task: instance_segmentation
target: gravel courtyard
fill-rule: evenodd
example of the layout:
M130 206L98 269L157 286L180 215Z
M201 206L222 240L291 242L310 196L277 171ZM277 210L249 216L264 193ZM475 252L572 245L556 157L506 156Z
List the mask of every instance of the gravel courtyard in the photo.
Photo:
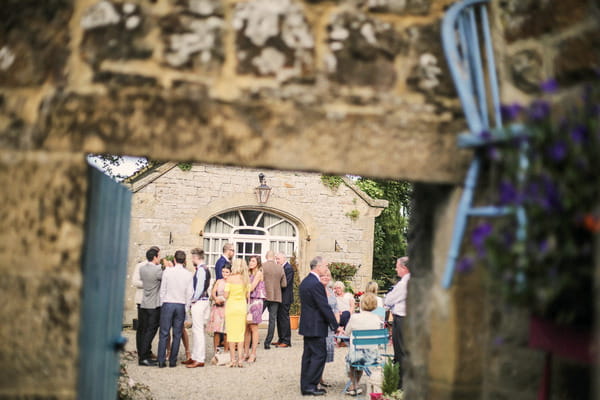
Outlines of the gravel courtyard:
M207 363L205 367L190 369L180 364L173 368L144 367L138 366L137 361L127 361L127 368L132 379L148 385L157 400L179 400L196 399L219 400L244 399L251 400L284 399L306 399L311 397L301 395L299 387L300 370L303 342L296 330L292 331L292 347L283 349L273 347L269 350L264 350L262 344L267 330L263 328L260 331L260 341L256 362L252 364L245 364L245 368L229 368L225 366L214 366ZM346 382L344 361L348 348L337 348L334 362L326 365L324 374L326 382L333 384L324 398L331 399L349 399L353 398L342 393ZM129 339L126 350L135 351L135 330L125 330L124 335ZM212 338L207 336L207 358L212 356ZM185 353L181 344L179 360L183 360ZM365 391L366 378L362 378L362 387ZM156 339L152 349L156 352Z

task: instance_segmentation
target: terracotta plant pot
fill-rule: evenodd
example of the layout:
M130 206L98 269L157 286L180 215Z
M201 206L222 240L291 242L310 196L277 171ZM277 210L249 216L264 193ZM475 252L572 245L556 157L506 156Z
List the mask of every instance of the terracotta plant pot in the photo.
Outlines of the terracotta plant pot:
M299 320L300 316L298 315L291 315L290 318L290 325L292 330L294 330L298 329L299 324Z

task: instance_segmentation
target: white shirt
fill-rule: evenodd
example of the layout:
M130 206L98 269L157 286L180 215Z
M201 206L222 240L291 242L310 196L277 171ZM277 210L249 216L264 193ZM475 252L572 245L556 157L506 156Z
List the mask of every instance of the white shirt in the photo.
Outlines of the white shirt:
M171 303L186 304L186 310L189 309L193 291L193 273L189 271L181 264L177 264L173 267L166 267L163 273L160 290L160 300L161 306L165 303Z
M148 263L148 261L142 261L135 266L134 271L132 275L131 280L132 287L136 288L135 296L134 299L136 304L141 304L143 296L143 283L140 276L140 268Z
M373 313L369 311L360 310L362 311L359 313L354 313L349 320L344 330L346 334L352 338L351 332L354 330L366 330L379 329L383 327L383 322L380 317ZM366 348L369 346L360 346Z
M347 293L342 294L342 296L336 296L337 303L339 312L342 313L340 312L348 311L352 313L351 306L350 302L354 303L354 301L353 297L350 293L346 292Z
M393 288L385 297L384 302L385 306L389 307L393 315L402 316L402 317L406 316L406 308L407 288L408 282L410 279L410 273L404 276Z

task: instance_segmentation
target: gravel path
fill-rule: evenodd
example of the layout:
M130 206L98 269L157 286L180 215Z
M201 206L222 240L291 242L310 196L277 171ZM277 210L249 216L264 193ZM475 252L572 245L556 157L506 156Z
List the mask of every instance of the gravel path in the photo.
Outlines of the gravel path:
M266 334L266 329L259 329L260 341L256 362L252 364L245 364L245 368L228 368L224 366L213 366L208 364L201 368L189 369L179 363L175 368L142 367L137 365L137 360L127 362L128 371L133 380L148 385L157 400L168 400L172 399L183 400L192 399L225 400L239 399L254 400L281 399L307 399L312 397L302 396L299 388L300 370L303 342L296 330L292 331L292 347L284 349L274 348L267 350L262 349L262 342ZM333 384L324 398L331 399L352 399L342 393L346 382L344 361L348 348L337 348L334 362L326 365L324 374L326 382ZM126 350L135 350L135 331L127 330L123 334L129 339ZM212 338L207 336L207 357L212 357ZM184 350L181 344L180 360L184 359ZM362 378L362 387L365 391L366 378ZM156 352L156 341L152 348Z

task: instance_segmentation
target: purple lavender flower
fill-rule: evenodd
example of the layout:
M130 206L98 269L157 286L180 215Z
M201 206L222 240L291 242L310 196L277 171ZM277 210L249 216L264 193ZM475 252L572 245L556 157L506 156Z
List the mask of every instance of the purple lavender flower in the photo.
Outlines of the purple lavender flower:
M474 262L472 258L468 257L463 257L458 263L456 268L458 272L462 273L466 273L471 271L472 270L474 266Z
M504 205L515 204L520 201L520 196L518 191L516 187L512 183L507 180L500 181L499 192L499 199L500 205Z
M488 222L485 222L480 224L473 229L471 238L473 246L475 247L480 257L483 257L485 254L485 242L487 238L491 235L493 228L492 224Z
M583 125L577 125L576 127L571 130L570 135L571 138L574 143L578 144L582 144L587 138L587 127Z
M565 142L561 140L559 140L549 147L548 151L548 155L553 161L558 162L564 160L567 154L567 147Z
M480 132L479 135L483 140L487 141L491 140L492 136L491 132L488 130L484 130Z
M543 208L547 211L559 210L562 208L561 195L559 189L549 176L544 176L543 180L545 195L541 200L541 204Z
M486 150L487 154L487 157L491 160L495 161L499 161L502 157L500 150L495 146L488 146Z
M541 255L543 255L547 253L549 248L549 240L547 239L543 239L538 245L538 250Z
M505 341L504 337L499 335L498 335L494 337L493 341L493 345L497 347L503 345Z
M543 92L548 94L556 92L558 89L558 82L554 79L552 78L545 81L540 84L540 87Z
M507 121L513 121L519 117L523 110L523 106L516 102L509 105L503 104L500 109L501 113L503 119Z
M545 118L549 115L550 111L550 105L547 101L541 100L535 100L530 106L529 111L529 115L533 120L537 121L541 120Z

